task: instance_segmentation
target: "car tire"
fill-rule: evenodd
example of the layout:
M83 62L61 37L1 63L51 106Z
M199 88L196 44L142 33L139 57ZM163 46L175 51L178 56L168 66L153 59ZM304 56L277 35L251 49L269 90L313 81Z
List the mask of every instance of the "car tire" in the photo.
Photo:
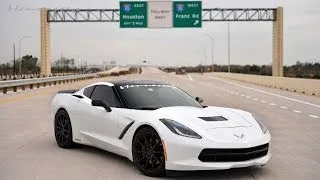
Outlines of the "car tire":
M55 138L57 143L59 147L67 149L70 148L74 147L74 143L72 139L73 139L72 134L72 127L71 123L70 118L66 110L62 109L58 111L55 116L54 127Z
M152 128L150 127L144 127L136 133L133 140L132 147L133 162L143 174L148 176L155 177L159 177L164 176L166 175L165 164L165 156L163 147L161 139L157 132Z

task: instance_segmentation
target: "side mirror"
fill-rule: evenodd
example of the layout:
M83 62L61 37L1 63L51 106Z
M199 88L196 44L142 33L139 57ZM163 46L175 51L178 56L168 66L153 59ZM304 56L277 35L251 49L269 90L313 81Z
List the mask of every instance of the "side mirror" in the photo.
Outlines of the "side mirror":
M204 102L203 101L203 99L199 97L196 97L195 100L200 103Z
M92 106L103 107L107 112L111 112L112 110L107 104L105 101L101 100L92 100Z

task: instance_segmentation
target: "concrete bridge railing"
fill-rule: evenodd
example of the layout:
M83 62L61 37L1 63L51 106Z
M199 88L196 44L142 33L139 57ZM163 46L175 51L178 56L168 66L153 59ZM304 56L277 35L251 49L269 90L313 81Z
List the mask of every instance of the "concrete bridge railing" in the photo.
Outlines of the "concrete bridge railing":
M262 86L275 88L284 90L289 91L296 92L304 94L316 96L320 96L320 80L312 79L291 78L285 77L264 76L256 75L239 74L235 73L212 73L215 75L219 77L226 78L234 80L243 82L250 83Z

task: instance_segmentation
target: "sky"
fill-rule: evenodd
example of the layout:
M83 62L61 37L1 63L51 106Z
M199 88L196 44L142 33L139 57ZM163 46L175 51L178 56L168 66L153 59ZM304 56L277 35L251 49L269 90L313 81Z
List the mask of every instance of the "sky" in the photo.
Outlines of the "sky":
M203 34L209 34L214 37L214 64L227 64L228 58L228 37L227 22L211 22L203 24L203 28L195 29L120 29L118 23L51 23L51 49L53 62L62 56L75 59L77 64L85 61L89 64L100 64L114 60L120 65L141 63L145 58L152 65L177 66L191 66L201 64L212 64L211 57L212 49L210 39ZM315 0L203 0L203 8L274 8L280 6L284 7L284 65L294 65L298 60L304 62L320 62L320 0ZM40 13L36 9L41 7L54 8L119 8L119 1L114 0L0 0L0 63L12 61L13 57L13 44L16 43L16 57L19 57L19 39L23 38L21 42L21 55L30 54L40 58ZM257 64L272 64L272 22L230 22L230 58L231 64ZM19 7L20 11L14 11L15 7Z

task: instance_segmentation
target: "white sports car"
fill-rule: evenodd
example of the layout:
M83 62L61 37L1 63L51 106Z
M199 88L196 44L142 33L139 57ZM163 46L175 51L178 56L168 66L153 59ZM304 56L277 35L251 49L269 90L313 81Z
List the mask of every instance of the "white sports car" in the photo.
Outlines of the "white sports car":
M240 110L227 108L202 106L200 97L195 99L180 89L169 84L151 81L118 81L116 82L102 82L93 84L79 90L61 91L54 97L51 108L55 137L58 145L63 148L69 148L76 144L83 144L97 147L128 158L136 165L143 174L150 176L164 176L167 170L175 170L182 171L226 169L266 164L270 157L269 145L271 137L266 127L250 113Z

